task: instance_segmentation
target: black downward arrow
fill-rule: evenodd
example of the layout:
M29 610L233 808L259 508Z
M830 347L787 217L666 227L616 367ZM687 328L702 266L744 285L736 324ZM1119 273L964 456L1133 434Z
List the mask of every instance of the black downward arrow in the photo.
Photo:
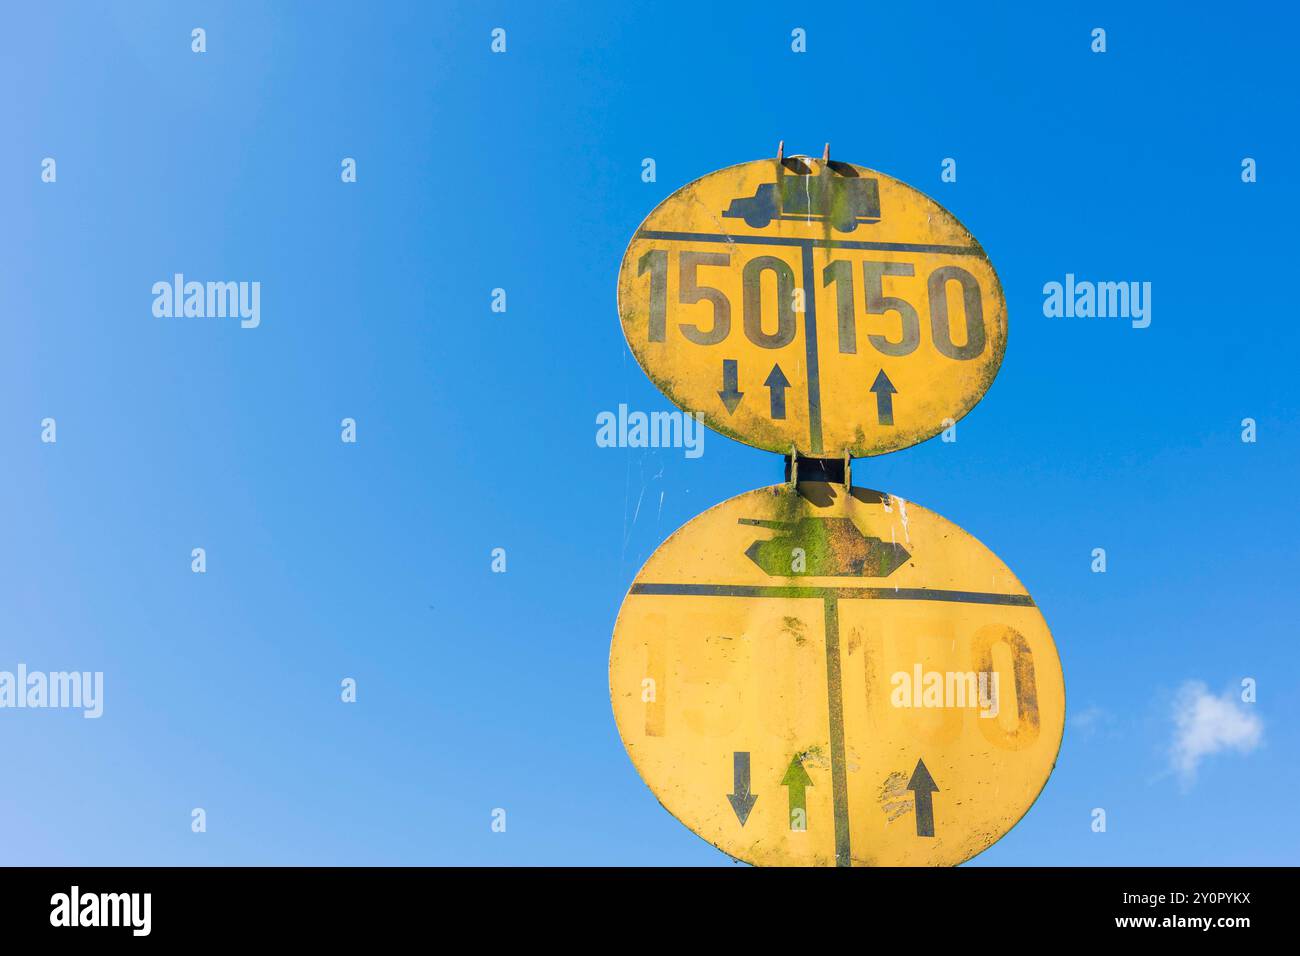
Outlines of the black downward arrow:
M732 359L723 359L723 389L718 394L729 414L733 413L745 394L738 390L738 374L737 361Z
M878 423L882 425L894 425L892 397L898 391L882 369L879 373L870 389L877 397Z
M744 826L758 797L750 792L750 752L733 752L733 793L726 795L741 826Z
M786 413L785 390L789 387L790 383L780 368L779 364L775 364L764 383L770 389L770 417L775 420L785 419Z
M914 794L916 829L917 836L934 837L933 793L939 790L923 761L919 759L915 769L907 786Z

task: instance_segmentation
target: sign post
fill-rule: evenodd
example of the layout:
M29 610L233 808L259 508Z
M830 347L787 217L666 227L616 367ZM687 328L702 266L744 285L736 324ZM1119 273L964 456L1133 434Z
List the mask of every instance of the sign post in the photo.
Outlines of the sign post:
M660 546L637 575L619 613L611 646L610 683L613 712L630 759L661 803L691 830L733 857L759 865L955 865L993 844L1027 812L1053 769L1064 725L1064 687L1056 645L1031 596L1004 564L971 535L923 507L850 484L848 461L912 446L937 434L974 407L997 373L1006 345L1006 310L998 278L981 247L948 211L895 179L851 164L783 156L714 172L680 189L654 210L632 238L619 276L619 309L626 337L643 370L670 399L725 435L789 456L789 482L733 497L692 520Z

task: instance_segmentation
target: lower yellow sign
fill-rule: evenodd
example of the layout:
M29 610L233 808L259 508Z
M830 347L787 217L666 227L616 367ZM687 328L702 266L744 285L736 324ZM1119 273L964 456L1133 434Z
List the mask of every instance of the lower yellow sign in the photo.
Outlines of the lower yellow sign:
M1032 805L1054 767L1063 729L1064 689L1058 654L1041 613L1012 572L975 538L931 511L879 492L820 482L773 486L734 497L692 520L659 548L640 571L621 608L611 647L610 676L612 706L625 747L642 777L663 805L685 825L730 856L758 865L957 865L1003 836Z

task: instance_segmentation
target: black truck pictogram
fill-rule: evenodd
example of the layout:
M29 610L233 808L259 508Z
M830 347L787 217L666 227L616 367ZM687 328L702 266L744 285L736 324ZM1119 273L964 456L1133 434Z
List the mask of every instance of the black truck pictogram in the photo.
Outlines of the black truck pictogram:
M828 221L839 232L853 232L859 224L879 222L881 217L878 181L874 178L859 178L840 176L828 172L821 175L783 175L779 182L761 184L753 196L733 199L728 209L721 214L727 218L739 218L752 228L764 228L777 219L793 219L809 221Z

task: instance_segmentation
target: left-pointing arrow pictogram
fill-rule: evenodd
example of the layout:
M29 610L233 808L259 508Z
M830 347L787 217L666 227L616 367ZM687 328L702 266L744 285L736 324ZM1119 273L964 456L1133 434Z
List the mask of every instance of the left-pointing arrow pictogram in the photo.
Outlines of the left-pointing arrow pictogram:
M806 516L794 523L741 519L741 523L770 528L783 532L770 539L754 541L744 553L770 576L842 576L887 577L909 560L912 555L900 544L864 535L850 519L842 517L825 518ZM795 561L796 549L803 554Z

